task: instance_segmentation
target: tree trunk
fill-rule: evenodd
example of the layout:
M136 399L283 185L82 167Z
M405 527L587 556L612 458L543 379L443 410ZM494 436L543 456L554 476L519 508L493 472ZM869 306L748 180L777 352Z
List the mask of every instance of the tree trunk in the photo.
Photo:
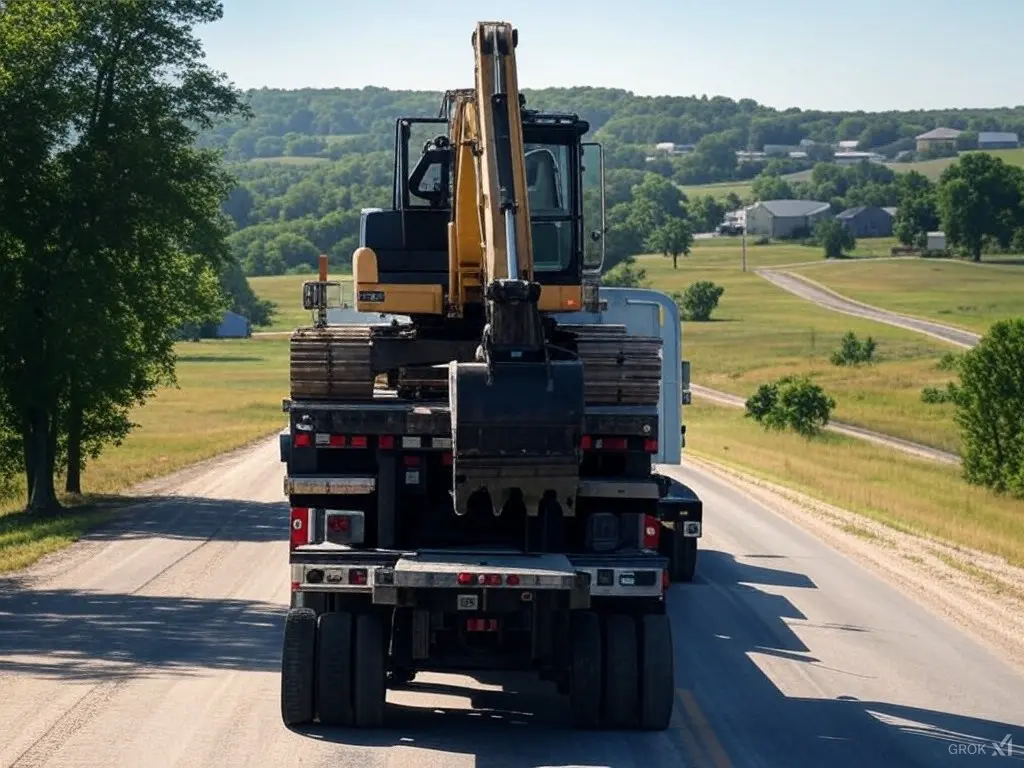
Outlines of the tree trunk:
M26 508L30 505L31 499L31 495L34 482L34 465L32 459L32 453L31 430L27 422L26 422L22 430L22 437L24 460L24 465L26 476Z
M68 410L67 439L67 467L65 489L66 493L73 494L81 494L81 450L82 428L82 411L73 401Z
M29 491L29 510L36 513L51 513L60 508L55 492L53 474L54 464L51 448L50 422L49 415L44 409L36 407L30 410L28 419L29 427L28 441L29 452L27 466L27 474L31 477L32 481Z
M678 255L673 254L672 258L673 260L673 269L677 269L678 267Z
M972 250L972 262L981 262L981 249L982 248L978 247Z

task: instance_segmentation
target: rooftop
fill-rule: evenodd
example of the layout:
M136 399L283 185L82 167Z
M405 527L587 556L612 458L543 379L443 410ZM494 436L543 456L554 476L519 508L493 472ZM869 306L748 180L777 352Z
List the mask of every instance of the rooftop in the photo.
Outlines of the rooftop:
M759 202L771 215L779 217L797 217L808 216L830 208L828 203L810 200L773 200Z
M979 143L986 142L1009 142L1011 143L1018 142L1018 134L1014 132L979 132L978 137Z
M958 138L961 135L962 131L955 129L940 127L916 136L916 140L950 140Z

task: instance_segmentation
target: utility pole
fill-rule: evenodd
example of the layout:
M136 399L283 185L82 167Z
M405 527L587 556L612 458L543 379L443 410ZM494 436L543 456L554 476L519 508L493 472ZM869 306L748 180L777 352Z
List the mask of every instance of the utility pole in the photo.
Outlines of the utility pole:
M747 231L746 212L744 209L743 227L742 230L741 248L742 260L741 271L746 273L746 235Z

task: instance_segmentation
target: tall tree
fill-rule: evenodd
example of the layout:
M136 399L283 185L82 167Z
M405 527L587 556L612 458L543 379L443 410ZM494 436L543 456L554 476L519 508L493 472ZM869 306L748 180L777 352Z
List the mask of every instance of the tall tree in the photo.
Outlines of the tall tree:
M668 219L651 233L647 241L648 248L672 259L674 269L678 268L678 256L689 254L693 240L693 234L686 219L675 217Z
M69 491L79 491L79 470L85 455L95 455L105 442L122 438L130 428L129 411L162 384L174 382L174 334L184 323L212 319L225 305L218 278L229 228L220 207L234 184L215 154L194 148L197 131L211 126L215 118L245 113L237 91L205 66L193 26L221 18L217 0L96 0L72 5L73 32L63 41L61 57L65 75L34 100L63 106L62 121L43 157L37 175L50 181L43 196L12 201L5 212L26 223L16 235L25 256L12 264L8 316L21 322L0 324L5 349L17 363L0 370L0 388L6 393L8 425L23 434L31 510L47 510L58 505L52 488L56 469L67 466Z
M1015 233L1024 223L1024 207L1021 202L1024 191L1024 171L989 153L967 153L942 172L937 189L938 207L943 229L951 245L967 251L975 262L980 261L985 242L991 239L1004 248L1009 246Z

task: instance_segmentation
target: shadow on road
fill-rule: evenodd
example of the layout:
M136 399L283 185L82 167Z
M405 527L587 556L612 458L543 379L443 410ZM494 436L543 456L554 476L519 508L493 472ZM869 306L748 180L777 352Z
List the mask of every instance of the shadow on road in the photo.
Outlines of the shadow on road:
M792 670L792 662L823 668L822 663L785 621L808 619L787 597L775 593L781 588L816 589L815 583L801 574L769 566L773 558L757 558L758 566L745 563L722 551L702 550L696 582L671 589L669 600L676 642L678 687L691 691L733 765L858 767L865 766L939 766L972 764L994 752L993 745L1016 731L1024 738L1019 726L896 704L902 692L893 689L886 700L859 700L852 696L824 698L785 695L761 668L780 667L801 691L816 687L810 674ZM849 668L826 670L856 682L875 679L873 690L886 690L885 682L863 672L851 661ZM865 634L878 631L867 627L835 623L813 625L828 632ZM755 657L771 657L755 664ZM978 755L979 744L986 752Z
M176 673L186 675L203 673L209 670L277 670L280 663L280 638L286 607L276 604L225 599L202 599L174 596L145 596L71 590L34 590L0 594L0 672L29 674L72 680L97 680Z
M129 506L111 522L95 529L82 539L86 541L141 538L186 539L213 539L227 541L254 542L287 541L289 511L285 502L275 503L229 500L187 496L156 496L121 500Z

